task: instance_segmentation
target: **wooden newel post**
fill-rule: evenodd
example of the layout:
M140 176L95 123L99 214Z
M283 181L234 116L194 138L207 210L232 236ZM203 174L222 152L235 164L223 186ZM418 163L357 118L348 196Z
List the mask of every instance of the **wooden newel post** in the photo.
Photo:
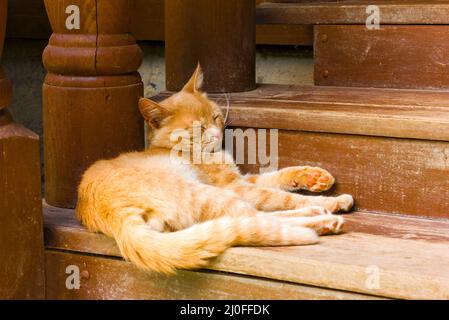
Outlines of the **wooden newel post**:
M177 91L181 89L192 73L199 61L202 65L205 75L204 89L209 92L235 92L248 91L255 88L255 0L165 0L165 7L166 71L166 85L168 90Z
M10 81L6 79L0 66L0 299L44 299L44 266L42 214L39 145L38 136L22 126L14 123L5 107L10 103L12 95L12 87ZM0 0L0 61L2 53L6 24L7 0Z
M134 0L45 0L46 9L54 32L43 55L44 64L48 71L43 88L45 167L46 187L45 193L46 201L51 205L62 207L74 207L76 203L76 191L81 175L87 167L98 159L114 157L122 152L141 149L144 145L144 137L143 122L137 107L138 98L143 95L143 85L137 70L142 60L141 50L130 33L131 12L134 4Z

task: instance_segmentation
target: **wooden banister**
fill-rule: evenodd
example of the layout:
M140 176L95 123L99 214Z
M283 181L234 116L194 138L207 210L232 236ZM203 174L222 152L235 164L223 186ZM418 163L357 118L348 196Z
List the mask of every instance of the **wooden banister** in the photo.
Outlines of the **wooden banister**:
M192 73L199 61L202 65L205 75L204 89L209 92L235 92L248 91L255 88L255 0L166 0L165 7L166 72L166 85L168 90L175 91L180 90Z
M11 82L5 78L0 66L0 299L44 299L44 272L42 206L40 191L41 187L39 147L38 136L24 127L14 123L6 107L11 102L12 90ZM0 61L3 47L6 21L7 0L0 0Z
M143 85L137 70L142 60L142 53L130 32L131 13L134 4L134 0L45 0L46 9L54 32L43 55L44 65L48 71L43 88L44 137L45 155L45 170L46 182L45 195L47 203L62 207L74 207L76 202L76 189L83 171L96 160L115 156L121 152L141 149L144 145L144 137L143 122L137 107L138 98L143 95Z

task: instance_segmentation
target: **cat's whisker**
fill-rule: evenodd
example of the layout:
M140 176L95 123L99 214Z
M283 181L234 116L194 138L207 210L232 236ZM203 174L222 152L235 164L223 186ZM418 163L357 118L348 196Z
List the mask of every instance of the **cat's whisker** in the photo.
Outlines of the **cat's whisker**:
M225 123L224 127L225 129L231 125L235 120L236 119L233 119L229 121L230 122Z
M224 94L226 99L226 113L224 121L226 124L226 122L228 119L230 107L230 98L229 94Z
M343 218L331 215L330 211L348 211L354 204L353 198L347 194L337 197L314 197L288 192L305 189L315 191L329 190L335 179L323 169L304 166L281 169L282 171L243 176L233 158L232 150L223 149L223 132L220 132L216 115L218 106L204 96L198 94L202 78L201 66L198 66L193 76L175 98L169 98L162 104L146 99L139 99L139 109L146 121L152 125L150 144L147 150L122 154L114 159L97 161L84 173L78 189L77 216L86 227L115 238L122 256L142 269L172 274L178 269L196 269L205 267L210 259L217 256L232 246L277 246L310 244L318 242L318 234L341 232ZM226 99L226 106L222 106L222 116L226 108L224 125L230 126L236 118L229 119L230 100L228 95L223 95ZM265 212L274 212L276 216L270 216ZM174 134L181 133L174 141ZM311 215L305 218L300 215Z

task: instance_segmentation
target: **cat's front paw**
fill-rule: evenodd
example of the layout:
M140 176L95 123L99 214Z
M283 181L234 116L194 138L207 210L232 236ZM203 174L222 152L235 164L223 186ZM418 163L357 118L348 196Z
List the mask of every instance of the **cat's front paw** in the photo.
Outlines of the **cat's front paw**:
M314 192L322 192L327 190L331 188L335 181L334 177L327 171L321 168L315 167L303 166L305 167L292 167L281 170L281 175L282 185L283 189L290 191L302 190L306 190Z

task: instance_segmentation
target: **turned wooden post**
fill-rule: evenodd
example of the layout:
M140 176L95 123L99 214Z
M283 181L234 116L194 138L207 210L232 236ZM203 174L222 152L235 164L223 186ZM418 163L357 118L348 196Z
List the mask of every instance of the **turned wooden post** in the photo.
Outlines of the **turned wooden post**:
M235 92L248 91L255 88L255 0L165 0L165 7L166 73L166 85L168 90L177 91L181 89L191 75L199 61L202 65L205 76L204 89L208 92Z
M5 107L11 102L12 90L10 81L6 79L0 66L0 299L44 299L44 267L42 214L39 147L38 136L24 127L14 123ZM7 0L0 0L0 61L2 51L6 24Z
M44 64L48 71L43 88L45 167L46 186L45 191L46 200L50 205L62 207L74 207L76 203L76 191L81 176L87 167L100 158L111 158L122 152L141 149L144 145L144 136L143 121L137 108L138 98L143 95L143 85L137 70L142 60L142 52L129 32L134 0L45 0L46 9L54 32L43 55Z

